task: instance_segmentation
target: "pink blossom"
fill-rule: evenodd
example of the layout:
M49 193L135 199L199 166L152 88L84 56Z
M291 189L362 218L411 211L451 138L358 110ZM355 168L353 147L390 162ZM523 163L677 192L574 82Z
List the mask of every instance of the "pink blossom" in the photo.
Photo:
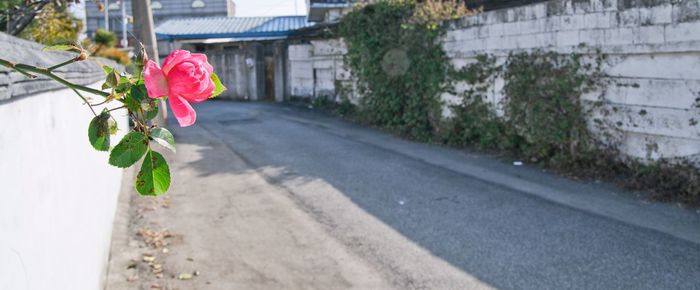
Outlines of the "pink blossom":
M150 60L145 64L144 71L144 79L148 94L150 98L158 98L167 96L172 110L177 120L181 127L189 126L195 123L196 117L196 113L189 102L201 102L206 100L213 95L215 87L214 83L211 78L213 71L213 67L208 63L206 55L198 53L191 53L185 50L175 50L164 60L162 70L155 61Z

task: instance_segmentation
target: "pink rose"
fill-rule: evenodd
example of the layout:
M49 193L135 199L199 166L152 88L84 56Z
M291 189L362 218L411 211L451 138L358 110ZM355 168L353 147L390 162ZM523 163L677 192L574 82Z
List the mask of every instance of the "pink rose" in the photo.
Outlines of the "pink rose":
M214 83L211 78L213 71L213 67L208 63L206 55L198 53L191 53L185 50L175 50L164 60L162 70L153 60L148 60L144 68L144 79L148 94L150 98L158 98L167 96L172 110L180 126L185 127L194 124L196 119L196 113L189 102L201 102L206 100L213 95L215 87Z

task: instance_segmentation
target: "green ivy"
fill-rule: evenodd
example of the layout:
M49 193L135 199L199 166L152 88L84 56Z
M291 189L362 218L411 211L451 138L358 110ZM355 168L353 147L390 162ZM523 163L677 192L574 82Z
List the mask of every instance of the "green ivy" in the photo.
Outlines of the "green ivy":
M597 65L584 63L581 53L564 55L551 52L534 51L530 53L524 52L510 55L505 65L504 76L505 83L504 91L506 98L504 105L507 132L516 152L535 161L545 161L552 164L574 161L597 148L585 119L587 113L581 101L581 95L595 86L600 69Z
M599 119L593 119L593 125L602 130L596 139L590 130L587 118L600 102L581 102L581 95L601 85L601 66L606 56L598 52L562 54L537 50L509 54L503 64L497 64L495 56L479 55L474 62L460 69L453 68L439 42L445 30L442 22L426 19L426 15L445 14L451 13L418 13L422 17L416 17L416 9L427 7L410 0L387 0L355 10L343 18L338 28L339 36L343 37L349 49L345 60L357 82L358 92L361 96L359 106L355 107L348 101L340 106L327 104L327 99L317 99L314 106L352 113L354 118L397 131L415 139L431 140L438 135L444 143L460 146L476 145L481 148L507 151L517 158L550 167L569 175L615 180L628 187L652 192L655 197L679 200L689 203L700 203L700 170L689 164L668 161L646 162L631 158L621 159L608 125ZM440 96L443 92L461 97L458 103L450 105L451 117L443 120L441 110L443 105ZM487 99L494 87L496 78L503 78L503 98L498 104ZM454 87L457 82L463 82L468 86L464 92L456 93Z
M416 1L383 1L354 11L345 16L339 26L339 34L346 40L348 51L345 60L358 82L358 91L363 97L360 102L359 115L370 124L391 128L410 137L425 140L430 139L439 119L441 104L439 96L443 89L449 64L447 57L438 40L445 30L440 27L419 21L413 18Z

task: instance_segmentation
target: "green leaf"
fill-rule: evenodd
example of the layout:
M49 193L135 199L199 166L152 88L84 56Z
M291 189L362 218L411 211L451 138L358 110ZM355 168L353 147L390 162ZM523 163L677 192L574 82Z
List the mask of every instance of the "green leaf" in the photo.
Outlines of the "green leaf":
M151 120L158 116L158 109L157 105L153 108L155 109L149 110L144 112L144 116L146 119L147 120Z
M110 87L114 87L118 85L119 83L120 76L118 71L114 70L111 73L107 74L106 80L105 83Z
M170 183L170 176L168 164L160 153L148 150L136 179L135 186L137 190L141 195L148 196L157 196L163 194L168 190Z
M141 101L148 98L147 91L143 82L138 82L137 84L131 85L129 92L125 96L123 101L126 106L130 111L134 112L138 112L141 108Z
M102 112L101 114L93 118L89 124L88 133L89 140L91 144L96 150L101 151L108 151L110 144L110 126L109 121L111 117L108 112Z
M215 87L214 91L211 97L209 98L213 98L219 95L226 90L226 88L221 82L217 75L214 73L211 74L211 79L214 83Z
M111 67L106 65L103 65L102 68L104 70L105 74L109 74L115 69Z
M161 145L169 149L174 152L176 152L175 143L174 137L171 132L164 128L156 128L151 131L151 138Z
M112 119L111 116L108 120L108 124L109 130L110 135L114 135L116 134L118 130L118 126L116 121L115 121L113 117Z
M143 82L139 82L131 87L131 91L132 97L136 100L140 102L143 100L148 98L148 93L144 83Z
M110 154L109 164L121 168L125 168L130 166L137 162L146 152L148 148L148 141L146 136L140 132L130 132L116 145Z
M42 49L42 51L80 51L80 49L74 45L53 45L51 46L47 46Z

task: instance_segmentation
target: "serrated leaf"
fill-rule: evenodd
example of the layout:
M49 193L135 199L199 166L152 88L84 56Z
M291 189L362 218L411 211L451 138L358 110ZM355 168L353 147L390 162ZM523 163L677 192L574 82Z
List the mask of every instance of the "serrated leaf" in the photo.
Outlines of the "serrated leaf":
M148 141L146 136L140 132L130 132L116 145L110 154L109 163L110 164L117 167L124 168L131 166L139 160L146 152L148 148Z
M131 90L130 91L132 96L136 101L140 102L148 97L147 88L146 90L145 84L142 83L144 82L138 82L138 83L131 86Z
M214 92L210 98L213 98L219 95L226 90L226 88L221 82L217 75L214 73L211 74L211 79L213 82L215 86Z
M164 128L156 128L151 131L151 135L152 139L161 145L169 149L174 152L176 152L175 144L175 140L174 137L171 132Z
M161 154L148 149L140 170L137 176L135 186L137 190L141 195L152 196L157 196L163 194L168 190L170 183L170 176L168 164Z
M118 126L116 121L112 118L110 117L108 120L108 126L110 135L114 135L116 134L118 130Z
M81 50L77 47L73 45L54 45L50 46L47 46L42 49L42 51L79 51Z
M130 111L134 112L138 112L141 107L141 103L140 102L142 98L140 95L141 93L137 85L133 85L130 89L125 95L123 101L125 105Z
M144 113L146 120L151 120L157 117L158 115L158 109L156 106L154 109L149 111L145 111Z
M108 151L110 144L110 123L109 125L110 116L108 112L104 112L99 115L93 118L89 124L88 133L89 140L91 144L96 150L101 151Z
M113 70L114 72L114 68L106 65L103 65L102 68L106 75L107 74L108 74L112 72Z
M107 74L106 80L105 83L110 87L114 87L119 84L119 80L121 76L120 76L118 71L114 70L111 73Z

